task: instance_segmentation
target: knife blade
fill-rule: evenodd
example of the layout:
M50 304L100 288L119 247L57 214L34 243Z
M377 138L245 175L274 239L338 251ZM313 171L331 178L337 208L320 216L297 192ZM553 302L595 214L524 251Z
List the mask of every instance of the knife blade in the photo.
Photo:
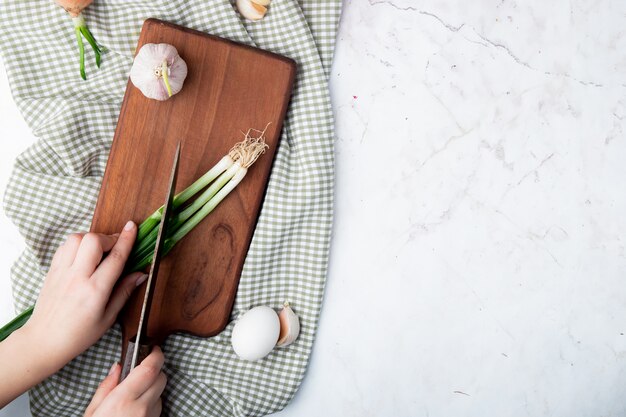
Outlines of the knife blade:
M148 338L147 331L154 291L157 282L160 263L167 234L168 224L171 218L173 201L177 178L181 145L179 141L176 149L172 164L168 189L164 205L151 265L148 277L146 281L146 288L138 323L137 331L135 339L129 342L120 380L121 381L149 354L152 348L152 344Z

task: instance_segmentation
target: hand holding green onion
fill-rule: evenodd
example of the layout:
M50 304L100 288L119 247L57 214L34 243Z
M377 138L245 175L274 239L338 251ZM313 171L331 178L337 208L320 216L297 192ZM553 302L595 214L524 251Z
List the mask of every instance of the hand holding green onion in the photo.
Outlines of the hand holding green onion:
M136 286L145 280L146 274L134 273L117 282L134 243L137 229L133 222L129 222L119 234L107 235L92 233L70 235L54 255L50 269L46 277L35 309L28 323L4 342L0 343L0 367L2 374L0 381L0 408L29 388L51 375L93 344L110 328L124 304ZM100 262L107 251L109 256Z
M170 232L164 243L164 256L222 202L227 195L235 189L245 176L249 168L265 151L267 147L264 138L265 131L249 129L243 141L238 143L213 167L187 188L175 196L173 202L174 216L171 220ZM139 226L136 240L125 267L125 271L130 272L143 271L151 262L158 232L158 226L162 219L162 206L152 214ZM23 312L10 322L0 329L0 342L24 325L29 319L33 311L32 307ZM194 202L189 201L199 193ZM259 134L254 137L253 133Z

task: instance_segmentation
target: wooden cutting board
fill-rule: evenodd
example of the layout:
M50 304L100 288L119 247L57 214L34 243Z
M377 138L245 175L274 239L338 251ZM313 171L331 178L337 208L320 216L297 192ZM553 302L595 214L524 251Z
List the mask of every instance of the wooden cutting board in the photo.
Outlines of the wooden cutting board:
M266 131L266 140L269 148L249 170L241 184L198 226L162 260L148 326L148 336L160 344L168 334L181 331L204 337L218 334L227 324L237 290L240 275L260 210L294 81L296 66L291 59L154 19L147 19L143 26L137 49L147 43L167 43L175 46L188 67L188 75L181 92L164 102L147 99L129 80L94 215L91 230L102 233L117 233L130 218L138 224L163 203L173 156L178 140L182 142L177 192L181 191L218 162L249 128L263 129L270 123ZM134 337L146 284L134 293L119 319L122 326L125 352L128 339Z

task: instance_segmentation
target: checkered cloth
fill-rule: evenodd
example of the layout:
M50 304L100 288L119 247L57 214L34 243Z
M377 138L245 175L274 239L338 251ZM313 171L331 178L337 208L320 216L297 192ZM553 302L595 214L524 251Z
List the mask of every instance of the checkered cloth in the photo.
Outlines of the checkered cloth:
M170 335L164 346L168 384L164 397L164 416L260 416L280 410L288 404L302 380L313 343L322 300L327 266L332 217L333 183L333 121L327 83L341 7L341 0L273 0L265 18L257 23L243 22L228 0L179 0L157 1L97 0L83 12L87 23L98 42L107 49L100 69L96 69L90 48L86 48L87 81L80 80L74 27L68 15L50 0L3 0L0 5L0 47L15 101L39 141L18 157L4 200L4 209L25 238L27 248L12 268L13 289L17 312L34 304L54 252L68 233L89 229L142 22L150 16L269 50L292 58L299 64L296 84L257 228L245 263L232 317L260 304L277 308L288 298L300 318L302 330L297 342L287 348L276 349L266 358L257 362L241 361L230 346L232 323L219 335L207 339L181 335ZM116 326L93 347L31 391L31 410L34 416L81 416L110 365L120 358L120 330Z

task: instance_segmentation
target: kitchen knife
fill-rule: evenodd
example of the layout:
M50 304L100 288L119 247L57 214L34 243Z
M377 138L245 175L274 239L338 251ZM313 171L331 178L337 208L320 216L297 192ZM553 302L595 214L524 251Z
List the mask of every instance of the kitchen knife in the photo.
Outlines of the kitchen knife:
M148 337L147 332L151 306L155 287L158 277L160 262L167 233L168 224L171 218L173 209L172 204L176 185L181 146L179 141L177 146L173 160L168 189L162 215L151 265L148 277L146 281L146 287L141 312L138 323L137 332L135 338L130 340L126 353L121 375L120 381L124 380L128 374L150 354L153 345Z

